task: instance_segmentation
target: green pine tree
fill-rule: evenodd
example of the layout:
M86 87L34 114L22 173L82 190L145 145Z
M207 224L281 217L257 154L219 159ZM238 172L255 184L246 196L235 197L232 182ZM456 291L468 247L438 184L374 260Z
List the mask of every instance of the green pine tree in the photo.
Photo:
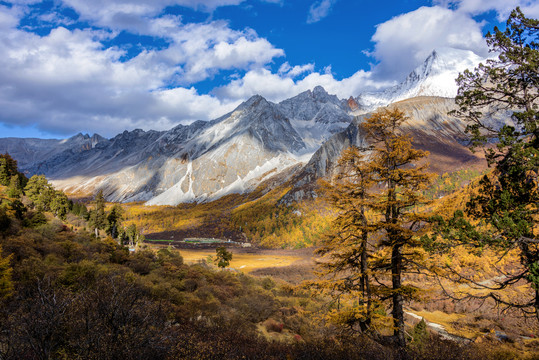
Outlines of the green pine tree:
M118 229L120 228L123 217L123 210L120 204L115 204L107 216L106 233L114 239L118 238Z
M35 175L30 178L24 190L25 194L32 202L31 206L40 211L46 211L50 210L50 204L55 194L55 191L44 175Z
M8 186L7 195L12 198L19 198L22 194L22 182L19 174L14 174L16 175L12 175Z
M485 294L478 296L471 294L467 296L493 299L500 304L521 309L539 319L539 242L537 225L539 200L539 46L537 40L539 33L539 20L526 18L518 7L509 15L505 32L495 28L493 33L487 33L487 42L492 51L499 53L498 58L481 65L473 71L466 71L458 77L459 92L456 101L459 108L453 113L467 121L473 147L486 145L492 139L497 140L497 145L485 147L486 157L494 171L481 179L478 195L472 197L467 205L465 213L458 211L449 219L437 218L437 232L450 242L445 243L436 236L425 239L429 247L441 249L460 244L475 249L489 248L498 251L501 257L514 248L519 254L522 270L512 274L508 274ZM501 296L498 292L521 280L528 282L530 290L529 301L513 301ZM491 125L491 118L506 118L510 112L514 124L497 128ZM481 227L471 226L471 219L486 224Z
M216 250L216 256L214 260L214 261L219 268L223 269L229 266L233 256L234 255L230 252L224 247L217 247Z
M90 225L94 228L95 236L99 238L99 230L104 229L106 224L105 205L104 195L102 190L99 190L95 198L95 208L90 211L89 216L89 221Z

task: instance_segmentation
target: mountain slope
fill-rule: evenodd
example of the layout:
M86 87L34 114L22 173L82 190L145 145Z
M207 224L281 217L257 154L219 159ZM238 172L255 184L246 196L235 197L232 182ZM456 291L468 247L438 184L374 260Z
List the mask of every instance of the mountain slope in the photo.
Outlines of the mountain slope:
M456 106L453 99L434 97L417 97L398 102L392 105L404 111L409 118L404 127L404 131L412 135L414 147L429 151L430 170L440 174L470 167L477 167L484 168L486 163L480 155L474 154L464 145L466 137L464 133L465 125L458 119L446 114ZM343 131L335 135L325 142L293 180L294 186L282 199L281 203L291 203L300 199L316 197L317 179L333 176L337 162L343 150L350 146L364 147L368 145L358 126L368 114L364 114L356 117L352 123Z
M459 72L476 65L481 59L471 52L452 49L441 49L434 52L400 84L381 93L362 94L355 99L341 100L319 86L276 104L268 101L260 96L253 96L231 112L211 121L198 121L188 125L180 125L168 131L126 131L109 140L98 136L79 135L66 140L12 139L0 139L0 152L10 152L27 174L45 174L60 188L69 192L91 195L101 188L109 201L144 201L151 205L174 205L184 202L211 200L227 194L249 192L266 180L278 174L288 174L279 178L281 182L287 180L303 164L307 164L296 179L291 199L310 195L309 190L318 178L329 175L337 158L346 146L360 144L364 138L357 130L358 117L351 126L354 114L365 114L379 106L395 103L404 109L412 118L407 131L413 134L417 144L443 157L446 150L461 156L452 160L467 161L467 155L462 155L463 124L446 114L453 108L456 85L453 80ZM444 168L451 165L441 162Z
M109 201L146 201L152 205L175 205L182 202L209 200L231 193L240 193L252 190L263 181L307 159L331 135L348 126L352 119L338 97L327 94L323 88L319 87L278 104L272 103L260 96L254 96L242 104L232 112L210 122L197 121L188 126L180 125L166 132L134 130L130 132L126 131L109 140L100 138L91 146L69 146L59 147L59 143L72 143L74 140L45 142L29 150L22 167L29 174L44 173L60 188L72 193L91 194L101 188ZM6 150L11 142L0 138L0 151Z

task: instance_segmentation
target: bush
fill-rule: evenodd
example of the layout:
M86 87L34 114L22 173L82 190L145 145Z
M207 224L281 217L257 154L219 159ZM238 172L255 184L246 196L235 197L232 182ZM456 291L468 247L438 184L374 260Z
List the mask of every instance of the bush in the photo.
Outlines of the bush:
M284 323L280 323L270 318L263 323L263 325L268 332L274 332L281 333L284 327Z

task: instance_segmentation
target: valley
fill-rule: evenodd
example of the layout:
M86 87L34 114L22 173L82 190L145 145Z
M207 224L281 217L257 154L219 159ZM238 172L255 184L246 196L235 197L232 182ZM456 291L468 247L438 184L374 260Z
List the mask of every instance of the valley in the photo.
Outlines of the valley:
M220 359L260 358L291 359L536 359L539 342L539 305L538 176L537 87L509 79L514 68L527 73L519 79L538 75L516 64L506 67L507 57L485 59L469 50L442 47L431 52L404 80L379 92L369 91L340 98L318 85L275 103L261 95L247 97L213 120L179 123L167 130L126 130L110 138L80 133L66 139L0 138L0 359L33 358ZM496 30L498 38L487 35L491 44L506 36ZM538 32L536 21L530 31Z

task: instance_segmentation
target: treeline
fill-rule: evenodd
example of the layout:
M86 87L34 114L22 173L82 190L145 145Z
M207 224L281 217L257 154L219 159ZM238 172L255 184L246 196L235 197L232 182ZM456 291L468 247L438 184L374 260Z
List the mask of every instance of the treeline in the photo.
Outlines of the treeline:
M283 196L282 192L271 193L257 200L239 206L232 211L231 217L234 227L243 232L250 241L261 246L271 248L302 248L317 245L320 238L329 228L334 215L331 211L327 210L324 204L318 201L311 201L301 204L291 205L279 205L278 200Z
M120 204L113 205L110 210L106 211L106 205L102 191L98 192L89 210L84 203L71 201L63 191L55 190L44 175L34 175L29 179L18 170L17 163L9 154L0 154L0 185L8 187L1 195L0 212L0 231L5 231L11 224L9 215L21 221L21 225L28 227L34 227L46 223L45 213L49 212L59 219L65 221L69 213L82 218L86 223L85 227L93 229L96 237L100 236L100 230L117 241L122 245L133 245L144 242L144 237L133 223L124 227L122 224L124 212Z
M279 205L278 202L287 191L289 187L283 186L269 190L262 185L255 192L248 194L232 194L211 202L195 204L181 204L175 207L148 207L138 204L128 204L124 206L124 223L136 225L138 229L144 229L144 233L157 233L169 231L179 231L187 234L192 233L206 236L226 239L232 237L237 240L246 241L268 248L302 248L316 245L319 238L329 227L334 215L331 211L327 210L324 202L316 201L301 205Z

